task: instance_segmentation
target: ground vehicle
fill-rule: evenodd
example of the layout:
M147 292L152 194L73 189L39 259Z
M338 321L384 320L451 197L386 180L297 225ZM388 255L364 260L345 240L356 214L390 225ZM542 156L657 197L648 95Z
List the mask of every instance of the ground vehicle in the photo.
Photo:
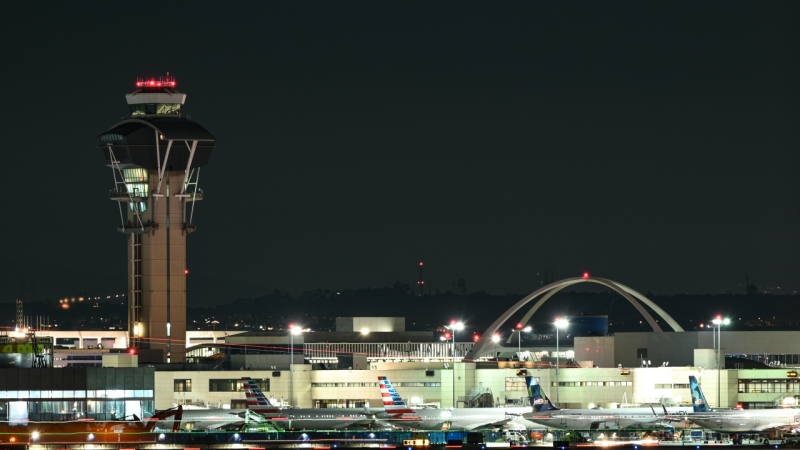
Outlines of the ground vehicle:
M527 435L526 431L515 430L503 429L503 436L505 441L514 444L526 444L530 441Z

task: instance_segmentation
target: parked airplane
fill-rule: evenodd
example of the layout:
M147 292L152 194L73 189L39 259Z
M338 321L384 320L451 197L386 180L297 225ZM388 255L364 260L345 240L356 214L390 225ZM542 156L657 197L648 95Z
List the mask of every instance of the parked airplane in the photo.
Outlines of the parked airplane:
M273 405L266 397L254 381L247 377L243 377L248 409L256 412L285 429L300 429L317 430L355 428L391 428L391 426L379 420L377 415L383 413L383 408L378 409L360 408L297 408L291 407L285 408Z
M525 429L536 425L524 419L522 415L531 411L531 407L467 408L433 409L429 408L414 409L407 406L387 377L381 376L378 377L386 415L378 415L387 422L400 427L424 430L493 428L501 427L511 429Z
M663 407L665 414L658 414L654 407L646 408L583 409L560 409L554 406L534 377L528 376L526 382L534 412L525 414L525 418L531 421L550 428L575 430L588 429L617 429L635 427L665 425L676 417L684 417L691 412L693 408L683 407L668 409ZM666 414L670 414L669 419Z
M83 419L68 421L59 421L39 422L31 421L20 424L9 422L0 422L0 434L5 443L12 442L37 444L68 443L84 444L89 443L99 444L112 442L139 443L152 443L154 437L151 433L158 422L174 416L179 421L183 408L179 407L156 412L152 417L142 420L137 415L132 415L132 420L121 419L107 420L92 420Z
M179 422L179 429L188 431L207 430L239 430L246 426L255 427L269 427L272 421L254 411L247 409L190 409L182 411L182 418L159 420L155 427L160 430L171 430L176 426L175 422Z
M693 375L689 377L694 412L687 417L690 421L704 428L716 431L727 432L758 432L780 428L791 429L800 427L800 409L790 408L739 410L712 410L708 405L697 380Z

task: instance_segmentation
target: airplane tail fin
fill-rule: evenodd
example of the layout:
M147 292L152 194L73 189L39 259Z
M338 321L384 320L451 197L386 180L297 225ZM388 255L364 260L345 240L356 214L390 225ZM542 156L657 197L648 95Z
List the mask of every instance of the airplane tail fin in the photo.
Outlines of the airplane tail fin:
M543 391L540 386L535 377L531 376L526 376L526 383L531 405L536 412L552 410L559 410L559 408L555 407Z
M413 411L406 404L392 385L388 378L384 376L380 376L378 377L384 409L387 413L412 413Z
M706 400L705 396L704 396L697 380L694 376L689 376L691 396L692 396L693 411L696 413L699 412L709 412L711 411Z
M248 377L242 377L244 387L247 401L247 407L249 408L266 406L271 407L275 407L266 397L257 385L255 381Z

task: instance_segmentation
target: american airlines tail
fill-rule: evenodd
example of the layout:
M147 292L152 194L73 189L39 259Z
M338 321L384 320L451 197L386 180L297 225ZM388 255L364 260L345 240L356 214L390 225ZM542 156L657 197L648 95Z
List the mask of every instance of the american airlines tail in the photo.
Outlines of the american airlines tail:
M692 396L693 411L696 413L701 412L709 412L711 411L699 385L697 379L693 376L689 376L691 396Z
M384 376L379 376L378 378L385 412L394 414L413 413L415 412L408 407L394 388L388 378Z
M248 377L242 377L243 385L244 385L247 402L247 409L261 409L266 408L278 410L278 408L272 404L270 402L252 379Z
M543 391L534 376L525 376L526 383L531 405L535 412L539 412L553 410L559 410L559 408L555 407Z

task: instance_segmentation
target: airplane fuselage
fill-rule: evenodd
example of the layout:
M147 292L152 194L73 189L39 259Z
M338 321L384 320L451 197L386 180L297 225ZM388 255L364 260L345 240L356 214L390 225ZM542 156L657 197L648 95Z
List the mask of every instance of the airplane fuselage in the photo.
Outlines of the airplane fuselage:
M383 424L379 423L378 416L384 409L344 408L290 408L282 409L253 406L252 410L262 415L267 419L275 423L280 427L287 430L328 430L350 428L382 428Z
M687 417L691 422L701 427L716 431L727 432L757 432L775 428L790 427L795 428L800 427L800 409L787 409L745 410L700 412L692 414Z
M435 409L431 408L417 409L412 413L391 416L385 421L397 427L424 430L467 429L499 427L518 429L525 429L536 425L524 419L523 415L532 411L531 407L509 407L507 408L465 408ZM382 419L382 415L377 416Z
M617 409L566 409L535 412L525 415L526 419L549 428L574 430L581 429L618 429L635 427L669 421L662 412L654 408L619 408ZM692 407L687 408L671 408L667 411L671 416L688 416L692 411Z

